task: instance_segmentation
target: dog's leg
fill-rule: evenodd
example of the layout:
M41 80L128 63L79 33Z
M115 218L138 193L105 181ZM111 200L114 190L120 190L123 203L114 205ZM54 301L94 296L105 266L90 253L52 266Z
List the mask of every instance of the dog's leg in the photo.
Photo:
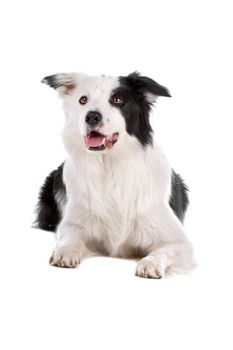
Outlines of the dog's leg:
M86 253L86 248L81 238L81 233L77 225L68 223L67 221L62 221L59 226L56 234L57 242L53 253L50 259L50 264L54 266L69 268L75 268L79 264L81 259Z
M185 234L183 226L170 209L166 207L160 208L156 210L157 215L154 229L159 233L159 238L162 243L157 247L152 248L147 256L139 261L137 266L136 273L137 276L149 278L162 278L165 274L166 271L170 271L180 273L188 271L195 267L195 262L193 256L193 251L192 246Z

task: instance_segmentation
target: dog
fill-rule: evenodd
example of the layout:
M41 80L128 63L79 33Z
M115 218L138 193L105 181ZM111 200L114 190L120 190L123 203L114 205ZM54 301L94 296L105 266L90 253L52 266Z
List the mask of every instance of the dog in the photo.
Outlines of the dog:
M184 273L193 269L195 265L192 245L186 235L183 225L184 216L188 205L188 189L181 177L170 166L164 154L156 142L149 118L154 103L159 96L170 97L169 89L135 71L127 76L114 77L108 76L90 76L78 73L57 74L45 77L42 82L55 89L63 102L65 114L65 125L62 135L68 159L47 177L40 191L37 208L36 225L41 229L56 232L56 245L50 260L50 264L57 267L74 268L86 257L95 254L106 256L137 259L136 276L159 279L170 273Z

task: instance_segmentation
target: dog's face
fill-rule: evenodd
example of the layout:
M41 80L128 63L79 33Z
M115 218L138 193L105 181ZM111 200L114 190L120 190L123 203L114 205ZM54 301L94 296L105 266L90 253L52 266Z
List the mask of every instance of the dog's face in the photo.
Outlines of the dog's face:
M142 146L146 146L152 142L151 135L152 131L149 120L149 115L152 104L157 96L170 96L168 90L151 79L146 77L141 76L137 72L124 77L114 77L104 76L92 77L77 73L71 74L56 74L51 76L45 77L42 81L57 90L64 101L64 108L67 116L65 129L66 131L66 138L70 138L74 146L76 142L79 147L85 146L88 151L108 152L119 143L123 141L126 136L137 140Z

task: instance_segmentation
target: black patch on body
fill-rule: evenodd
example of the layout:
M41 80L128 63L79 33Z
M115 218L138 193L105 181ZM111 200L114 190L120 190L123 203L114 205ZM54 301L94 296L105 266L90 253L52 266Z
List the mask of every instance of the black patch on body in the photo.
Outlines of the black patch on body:
M125 77L119 77L120 86L114 90L112 95L110 99L110 102L114 107L119 108L126 122L126 129L129 134L135 136L142 145L143 146L152 145L152 130L149 119L149 115L151 110L152 104L147 98L146 94L150 93L156 96L165 96L170 97L170 94L166 88L160 85L151 79L150 78L141 76L139 73L135 72ZM124 102L121 106L115 106L111 101L114 96L116 97L118 96L123 98Z
M56 231L57 227L60 222L62 218L62 214L59 208L56 197L59 193L59 196L63 195L66 199L66 189L65 185L63 181L63 164L55 170L49 174L40 190L38 203L37 208L36 227L49 231ZM180 176L173 171L172 174L172 183L171 194L170 198L169 203L172 209L181 222L183 222L185 213L189 202L187 192L188 191L187 187Z
M171 193L169 202L170 206L173 210L176 215L180 220L182 223L184 220L185 213L189 203L188 194L188 189L180 175L176 174L174 170L172 172L172 178Z
M64 162L55 170L50 173L45 180L43 185L40 190L38 203L37 205L36 212L37 216L35 222L35 226L41 229L49 231L55 231L62 218L62 215L58 205L56 197L58 196L66 198L66 190L65 185L63 181L63 168Z

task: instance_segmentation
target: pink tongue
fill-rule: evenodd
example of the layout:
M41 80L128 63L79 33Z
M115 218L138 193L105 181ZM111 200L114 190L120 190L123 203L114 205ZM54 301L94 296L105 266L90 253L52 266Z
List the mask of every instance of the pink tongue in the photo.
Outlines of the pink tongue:
M90 135L86 137L86 144L91 147L97 147L101 146L103 142L105 137L102 135Z

